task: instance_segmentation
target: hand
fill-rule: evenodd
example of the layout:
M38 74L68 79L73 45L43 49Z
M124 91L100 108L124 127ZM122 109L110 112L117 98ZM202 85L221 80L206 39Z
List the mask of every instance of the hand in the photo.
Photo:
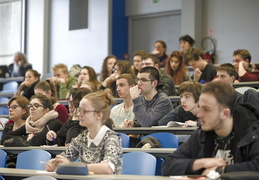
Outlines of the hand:
M58 164L56 163L55 159L52 159L48 161L45 166L46 171L50 172L54 172L56 169Z
M225 160L221 158L201 158L203 159L198 159L194 161L193 166L193 171L197 171L203 168L208 169L215 167L221 166L225 166L226 164Z
M215 170L216 170L217 166L210 168L204 170L201 175L206 176L210 171Z
M134 121L133 120L129 120L125 119L124 121L124 125L122 125L126 128L129 128L134 127Z
M194 127L197 126L197 122L195 121L189 120L184 122L189 125Z
M57 164L61 163L65 163L69 162L69 160L63 156L59 155L56 155L55 160L55 161Z
M150 53L155 55L160 54L158 53L160 52L155 49Z
M245 61L240 61L239 63L239 67L242 66L243 66L243 68L247 71L249 67L249 63L248 63Z
M30 133L27 138L27 142L28 141L35 136L34 135L33 133Z
M53 131L51 131L53 130L49 131L46 135L47 140L52 141L53 141L57 138L57 134Z
M130 94L132 98L133 99L134 99L138 98L141 92L141 89L138 88L138 85L131 87L130 90Z
M198 82L201 76L202 73L197 67L194 71L194 76L193 74L194 80L195 81L197 81Z

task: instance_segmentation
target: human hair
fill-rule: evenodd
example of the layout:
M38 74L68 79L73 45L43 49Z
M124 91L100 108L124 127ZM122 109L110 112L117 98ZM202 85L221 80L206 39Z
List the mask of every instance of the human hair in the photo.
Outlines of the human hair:
M32 72L33 76L39 79L37 80L39 80L41 75L38 71L31 69L30 69L25 72Z
M52 104L56 103L57 101L57 90L55 84L50 80L49 79L42 81L38 82L34 88L35 89L39 89L47 93L48 92L50 91L51 92L51 96L50 98L52 102Z
M198 82L194 81L186 81L184 82L179 86L178 91L179 95L183 94L185 92L190 92L193 96L195 100L196 104L198 102L200 94L201 94L202 86L202 84Z
M236 71L234 66L230 63L225 63L223 64L222 64L217 67L217 71L223 71L230 75L230 76L234 76L236 80L238 77L238 73Z
M86 88L92 91L93 92L97 91L98 87L99 89L99 83L98 85L93 82L89 81L86 81L84 80L81 85L80 88ZM90 88L90 89L84 86L84 85L88 85Z
M195 41L192 37L186 34L186 35L181 36L179 39L179 41L185 41L188 42L192 47L194 45Z
M157 40L157 42L156 40L154 44L159 43L161 44L163 48L167 49L167 47L166 43L162 40ZM165 49L165 51L166 51L166 50Z
M20 60L21 59L23 62L23 64L28 63L27 60L27 59L26 55L20 52L16 52L14 55L14 56L18 56Z
M26 120L29 115L29 110L28 106L30 103L28 99L26 97L22 96L15 96L11 98L8 103L8 106L10 106L10 105L13 101L17 101L16 102L21 108L26 110L26 112L22 115L22 119L25 120Z
M134 52L132 59L136 56L140 56L141 58L141 62L143 59L143 58L147 53L145 51L141 50ZM137 76L137 74L139 70L135 68L134 64L131 69L132 69L132 74L135 76Z
M157 56L156 56L152 54L146 54L143 58L143 60L147 59L151 59L154 64L155 65L160 63L160 62Z
M69 97L72 96L73 101L72 101L75 108L78 108L79 106L80 101L82 100L84 96L90 93L92 93L92 91L87 88L74 88L72 89L71 89L69 93Z
M127 81L129 85L129 86L134 85L136 85L135 78L132 74L128 74L126 73L124 74L123 74L116 78L118 79L116 80L120 79L125 78Z
M159 82L156 84L159 84L160 75L158 70L157 69L157 68L149 66L147 67L145 67L140 70L139 73L149 73L149 78L152 80L156 80Z
M102 66L101 75L101 79L104 80L108 77L110 76L111 72L108 71L107 66L108 60L112 58L116 59L116 62L118 60L116 56L112 55L108 55L104 60Z
M114 99L112 95L112 92L108 89L103 90L105 91L98 91L85 95L83 99L86 99L90 101L92 106L93 106L94 110L98 112L102 112L103 116L102 121L103 125L109 117L110 115L111 104L112 106L115 102Z
M203 60L204 58L204 54L199 48L193 47L192 47L189 52L185 53L184 54L183 59L185 64L188 65L189 62L193 60L196 61L200 60L199 59L200 56Z
M248 60L250 64L252 58L250 52L248 50L244 49L238 49L233 52L233 56L237 55L241 55L242 59L244 60L248 59Z
M61 69L63 73L68 73L68 68L65 64L59 63L61 64L56 64L56 65L52 67L52 71L55 72L59 69Z
M42 104L45 109L49 108L47 109L52 110L53 110L53 105L51 100L47 96L40 94L36 95L33 95L30 99L31 102L33 98L34 99L38 99Z
M183 62L183 53L179 51L173 51L170 55L166 62L165 67L165 72L171 76L174 82L174 84L178 85L182 83L184 81L186 74L186 66ZM170 63L173 57L175 57L179 62L179 66L175 72L172 68L171 69Z
M114 65L113 69L115 66L116 65L117 65L121 73L122 74L126 73L130 73L131 75L131 66L129 62L130 61L124 60L118 60Z
M97 76L95 71L92 67L88 66L83 66L85 67L82 67L81 71L83 69L87 69L89 77L89 81L94 82L92 83L96 84L96 86L100 86L100 82L97 80Z
M202 89L202 90L201 94L206 93L213 95L221 106L225 108L229 108L230 110L231 115L233 115L234 106L236 101L236 94L235 90L232 85L219 81L214 81L207 83Z

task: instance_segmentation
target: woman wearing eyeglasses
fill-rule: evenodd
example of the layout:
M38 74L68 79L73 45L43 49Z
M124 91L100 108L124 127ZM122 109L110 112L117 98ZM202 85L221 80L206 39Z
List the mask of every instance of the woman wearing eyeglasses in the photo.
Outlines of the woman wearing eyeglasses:
M80 102L78 110L79 122L81 126L87 127L87 129L77 136L66 149L66 150L59 155L47 162L46 167L45 165L47 171L55 171L58 165L58 164L76 160L76 159L80 158L80 161L88 164L88 170L97 174L121 174L122 170L122 153L121 140L119 135L115 132L104 125L105 121L109 118L110 110L111 105L115 102L110 91L109 90L105 90L87 94Z
M27 107L29 104L30 103L28 99L23 96L15 96L10 99L8 103L9 115L10 120L12 120L12 123L6 125L3 131L1 142L1 144L3 144L5 140L12 138L13 136L17 136L24 135L24 132L21 127L24 126L25 122L25 121L29 115L29 108Z

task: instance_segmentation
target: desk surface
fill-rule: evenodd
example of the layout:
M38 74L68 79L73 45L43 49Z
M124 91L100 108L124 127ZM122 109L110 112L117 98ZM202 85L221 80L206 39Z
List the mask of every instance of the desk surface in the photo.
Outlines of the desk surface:
M234 88L247 86L250 87L259 88L259 81L250 81L248 82L244 82L234 83L233 86Z
M18 154L21 152L29 150L38 149L46 150L47 151L53 155L59 154L64 151L66 147L64 146L60 146L56 147L52 146L39 146L21 147L6 147L0 146L0 149L12 154ZM172 153L177 149L175 148L152 148L148 149L136 148L123 148L123 153L134 152L146 152L151 154L157 157L162 158L163 158Z
M55 173L49 173L45 171L32 170L22 169L2 168L0 168L0 175L2 175L6 180L11 179L22 179L27 177L40 175L43 176L51 176L57 179L77 180L86 179L100 179L104 180L106 179L110 179L119 180L117 179L124 180L134 180L138 179L147 180L169 180L170 178L171 177L155 176L146 176L126 175L97 175L99 174L93 175L59 175Z
M10 77L8 78L0 78L0 83L4 83L8 82L13 81L21 82L24 81L24 77Z
M127 134L140 134L144 135L159 132L169 132L178 135L191 135L193 131L197 129L197 127L161 127L157 126L159 127L143 127L125 128L114 128L113 130L117 132L121 132Z

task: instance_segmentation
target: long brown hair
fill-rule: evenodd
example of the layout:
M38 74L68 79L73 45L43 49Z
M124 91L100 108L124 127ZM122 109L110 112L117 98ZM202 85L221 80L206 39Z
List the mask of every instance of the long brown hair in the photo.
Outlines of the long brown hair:
M107 68L107 64L109 59L114 58L116 59L116 62L118 60L116 56L112 55L110 55L106 57L103 62L102 66L101 77L102 82L103 81L108 77L110 76L111 72L109 72Z
M173 78L174 84L179 85L184 81L186 74L186 66L183 62L183 53L179 51L173 51L169 57L166 62L165 68L165 72L171 76ZM170 62L173 57L177 58L178 59L180 63L178 69L175 71L173 71L170 65Z

